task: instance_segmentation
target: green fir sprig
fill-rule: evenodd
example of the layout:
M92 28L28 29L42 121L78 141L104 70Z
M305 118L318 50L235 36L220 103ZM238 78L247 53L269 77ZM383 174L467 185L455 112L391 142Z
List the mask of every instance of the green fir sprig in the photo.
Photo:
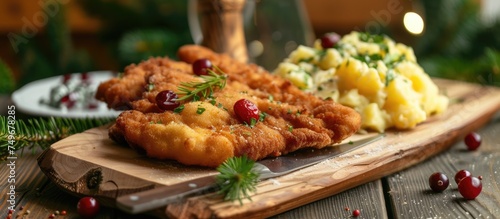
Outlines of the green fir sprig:
M104 125L109 123L115 120L115 118L80 118L76 119L70 118L51 117L47 118L36 118L24 120L17 119L17 120L10 119L6 116L0 116L0 160L5 160L11 150L19 151L21 149L21 153L26 148L31 149L35 149L38 145L41 149L45 149L57 141L76 133L82 132L88 129ZM14 140L9 143L9 139L13 138L8 136L10 135L14 136ZM8 133L10 129L12 133Z
M211 70L209 70L207 75L202 75L199 77L203 80L200 82L185 82L180 84L179 88L179 93L178 93L181 97L176 100L178 101L187 100L198 101L202 99L206 99L212 96L214 91L217 89L222 89L226 86L227 75L223 74L218 74Z
M258 172L254 171L253 167L255 162L247 157L243 156L241 157L234 157L227 159L224 163L220 165L217 169L220 173L217 177L217 183L220 188L219 193L224 195L224 200L228 201L234 201L238 200L241 206L243 204L242 200L246 198L251 200L250 193L256 191L256 185L258 181L259 176Z

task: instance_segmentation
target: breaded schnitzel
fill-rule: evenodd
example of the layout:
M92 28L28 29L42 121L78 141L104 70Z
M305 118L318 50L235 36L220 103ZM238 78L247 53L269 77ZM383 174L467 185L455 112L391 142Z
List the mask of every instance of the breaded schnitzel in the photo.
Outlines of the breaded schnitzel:
M184 164L217 167L229 157L245 155L254 160L285 154L306 147L322 148L339 142L353 134L359 129L361 118L354 110L328 100L322 100L310 94L305 93L282 78L272 75L256 65L241 63L225 55L217 54L205 48L197 46L184 46L179 51L179 58L187 63L174 61L167 59L153 59L127 68L123 78L114 79L101 85L97 97L107 102L109 107L127 106L133 109L124 112L118 117L116 122L110 129L110 136L117 141L126 143L134 148L145 152L147 156L162 159L172 159ZM161 110L156 104L155 98L158 93L164 90L171 90L177 93L182 82L201 82L200 77L193 74L190 63L205 57L227 75L227 81L224 88L214 90L211 98L194 101L182 101L183 110L179 112ZM233 105L240 99L246 99L253 103L265 117L252 126L241 122L236 115Z

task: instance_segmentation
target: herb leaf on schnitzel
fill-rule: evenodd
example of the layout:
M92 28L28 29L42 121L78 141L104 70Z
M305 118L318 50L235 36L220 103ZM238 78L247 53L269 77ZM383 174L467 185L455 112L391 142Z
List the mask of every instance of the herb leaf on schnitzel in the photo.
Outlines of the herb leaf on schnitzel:
M190 99L194 101L197 101L211 97L215 89L223 89L226 83L227 75L223 74L218 74L211 70L209 70L207 75L201 75L203 82L184 82L180 84L178 88L179 90L179 95L183 97L177 98L177 101L188 100Z

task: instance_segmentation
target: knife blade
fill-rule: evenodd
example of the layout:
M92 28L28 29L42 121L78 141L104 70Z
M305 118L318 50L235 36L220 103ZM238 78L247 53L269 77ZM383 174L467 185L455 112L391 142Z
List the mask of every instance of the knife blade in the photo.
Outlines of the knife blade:
M189 197L204 194L217 191L217 186L216 182L217 174L191 180L168 186L161 187L136 193L124 195L117 198L116 204L118 208L128 213L135 214L144 212L158 208L183 199ZM353 142L345 143L320 149L306 148L297 151L286 155L270 159L266 159L255 162L253 169L259 173L259 180L269 179L287 174L303 168L317 164L325 160L345 154L358 148L376 141L384 137L384 134L378 134L378 135Z

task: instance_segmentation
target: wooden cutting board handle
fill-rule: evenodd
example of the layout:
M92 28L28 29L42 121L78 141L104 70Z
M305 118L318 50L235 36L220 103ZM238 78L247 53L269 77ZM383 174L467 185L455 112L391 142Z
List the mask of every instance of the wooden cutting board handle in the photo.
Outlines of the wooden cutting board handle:
M243 22L242 11L245 4L245 0L197 0L198 15L200 16L200 26L203 36L202 45L220 53L225 53L240 61L244 62L248 62L248 57L245 38Z

